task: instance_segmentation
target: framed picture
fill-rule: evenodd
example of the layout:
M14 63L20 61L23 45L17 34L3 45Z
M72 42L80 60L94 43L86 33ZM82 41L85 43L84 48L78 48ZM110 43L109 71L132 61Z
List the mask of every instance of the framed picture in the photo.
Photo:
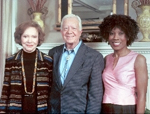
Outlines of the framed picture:
M58 0L58 19L56 25L56 30L60 31L60 25L62 17L67 14L71 14L72 13L77 15L81 18L82 22L83 32L81 37L83 41L88 42L101 42L101 39L99 33L99 29L98 27L106 16L114 14L121 14L128 15L128 1L130 0Z

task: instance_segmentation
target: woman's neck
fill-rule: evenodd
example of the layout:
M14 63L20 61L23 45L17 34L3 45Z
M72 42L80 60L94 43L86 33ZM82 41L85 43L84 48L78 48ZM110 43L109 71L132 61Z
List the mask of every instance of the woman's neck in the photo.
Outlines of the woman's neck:
M127 49L120 51L114 51L113 57L122 57L128 55L131 51L131 50L127 48Z
M28 53L23 50L23 58L30 59L35 59L36 54L36 50L31 53Z

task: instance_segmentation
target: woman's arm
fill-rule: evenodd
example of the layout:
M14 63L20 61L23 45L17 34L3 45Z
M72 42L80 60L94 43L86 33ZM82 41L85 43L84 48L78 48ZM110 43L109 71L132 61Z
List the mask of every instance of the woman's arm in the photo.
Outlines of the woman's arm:
M143 55L139 54L136 59L135 64L135 72L136 80L137 96L137 108L136 113L139 114L144 114L145 110L146 98L147 87L148 81L148 73L146 59Z

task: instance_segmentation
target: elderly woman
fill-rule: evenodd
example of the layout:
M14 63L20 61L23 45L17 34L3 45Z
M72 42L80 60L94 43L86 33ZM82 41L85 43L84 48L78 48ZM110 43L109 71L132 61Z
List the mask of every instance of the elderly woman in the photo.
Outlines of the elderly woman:
M105 114L133 114L137 113L138 114L144 114L145 108L146 99L146 95L148 79L148 74L146 60L144 56L133 51L128 48L127 46L131 45L137 37L139 30L138 26L135 20L131 19L129 16L123 15L110 15L103 19L104 20L99 27L100 29L100 33L104 40L110 44L110 45L114 51L114 52L110 54L105 57L105 68L102 75L104 84L104 92L102 108L102 113Z
M40 46L44 39L44 34L41 28L37 23L30 21L31 22L26 22L21 24L17 27L15 32L14 35L16 43L20 44L23 48L17 52L17 53L6 59L5 72L4 80L1 99L0 100L0 113L33 113L31 114L38 113L47 113L48 107L48 99L50 91L52 80L52 61L51 57L48 56L37 49L37 46Z

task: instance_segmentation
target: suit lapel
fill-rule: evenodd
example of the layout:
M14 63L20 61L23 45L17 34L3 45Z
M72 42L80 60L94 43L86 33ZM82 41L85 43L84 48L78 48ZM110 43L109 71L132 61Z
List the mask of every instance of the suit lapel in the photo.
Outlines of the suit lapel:
M77 53L71 66L65 81L64 82L63 89L66 85L74 75L76 72L80 67L83 63L84 61L84 53L86 49L86 48L85 44L82 43Z
M59 87L60 89L62 86L62 84L61 83L59 69L60 61L63 49L63 45L61 49L60 47L54 55L54 63L53 61L54 65L54 70L53 68L54 74L55 74L53 78L54 78L54 80L57 84Z

